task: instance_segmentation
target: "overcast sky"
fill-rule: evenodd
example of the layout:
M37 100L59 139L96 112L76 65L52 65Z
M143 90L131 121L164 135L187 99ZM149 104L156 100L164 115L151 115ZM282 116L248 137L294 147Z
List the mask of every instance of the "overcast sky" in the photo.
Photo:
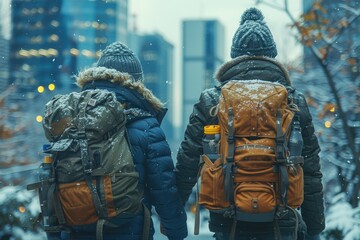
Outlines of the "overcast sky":
M175 64L174 69L174 81L172 84L174 88L175 100L173 106L167 106L177 109L181 109L181 67L180 63L182 43L181 26L183 20L192 19L217 19L225 28L225 60L229 60L232 37L239 25L241 15L246 9L256 6L261 10L277 44L278 54L277 59L282 62L288 62L299 58L302 51L299 44L296 43L288 25L291 22L285 13L265 5L255 5L255 0L172 0L129 0L129 16L136 15L136 21L132 18L129 21L131 29L136 22L136 26L138 33L159 33L169 42L174 45ZM296 18L300 15L302 7L302 0L291 0L290 10ZM283 0L268 0L268 1L282 6ZM174 119L181 119L180 116L175 115ZM181 124L177 121L175 125ZM181 111L174 111L175 114Z
M265 5L255 5L255 0L180 0L129 0L129 15L136 14L136 24L139 33L150 33L157 32L161 34L171 43L177 48L181 49L181 21L188 19L217 19L225 26L226 57L229 58L229 51L233 34L239 25L241 15L247 8L255 6L262 10L266 21L273 34L278 47L278 59L282 61L292 60L299 56L299 50L295 52L288 50L293 49L295 43L291 34L287 26L290 22L286 14L282 12ZM299 16L301 8L301 0L291 0L291 11L296 17ZM267 0L281 6L283 0ZM135 23L130 19L130 28Z

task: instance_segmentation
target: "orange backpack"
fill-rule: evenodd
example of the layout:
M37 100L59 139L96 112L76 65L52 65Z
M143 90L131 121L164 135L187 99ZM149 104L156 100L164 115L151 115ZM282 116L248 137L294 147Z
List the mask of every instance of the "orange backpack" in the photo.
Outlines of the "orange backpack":
M287 207L296 208L303 203L303 172L302 167L303 157L291 155L288 144L292 128L293 119L297 109L296 105L290 104L287 89L281 84L258 80L242 81L234 80L229 82L222 87L217 108L217 116L220 126L220 151L217 159L211 158L206 152L200 158L200 188L197 203L209 210L240 221L255 222L273 222L276 212ZM195 223L195 234L198 234L198 223Z

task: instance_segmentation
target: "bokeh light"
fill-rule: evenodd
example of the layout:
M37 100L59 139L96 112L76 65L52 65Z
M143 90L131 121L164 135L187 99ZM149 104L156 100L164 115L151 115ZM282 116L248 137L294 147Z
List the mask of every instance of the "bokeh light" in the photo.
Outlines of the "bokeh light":
M37 115L39 116L36 116L36 121L38 122L42 122L43 118L41 115Z
M52 83L48 85L48 88L50 91L54 91L55 89L55 84Z
M38 86L37 90L39 93L43 93L45 89L43 86Z

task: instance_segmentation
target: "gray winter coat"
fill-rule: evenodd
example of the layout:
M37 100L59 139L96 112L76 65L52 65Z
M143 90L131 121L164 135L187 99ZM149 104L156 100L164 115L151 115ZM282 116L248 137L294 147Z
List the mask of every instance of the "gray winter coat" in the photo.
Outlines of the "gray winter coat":
M300 110L299 114L304 144L302 152L304 159L304 201L301 207L302 216L307 226L308 232L311 235L319 233L325 228L322 177L319 155L320 149L317 138L315 134L311 116L304 96L298 91L292 88L290 92L294 96L294 100ZM187 126L184 139L177 154L176 175L177 185L183 201L185 203L189 197L196 182L199 169L199 157L203 152L202 145L203 129L204 125L215 124L218 122L216 118L209 115L209 109L218 103L221 86L204 90L201 94L199 100L195 105ZM222 86L229 80L249 80L258 79L273 82L278 82L286 86L292 86L287 72L282 65L273 59L263 57L247 56L243 56L231 60L220 67L215 76ZM210 213L210 230L215 232L221 231L226 221L218 214Z

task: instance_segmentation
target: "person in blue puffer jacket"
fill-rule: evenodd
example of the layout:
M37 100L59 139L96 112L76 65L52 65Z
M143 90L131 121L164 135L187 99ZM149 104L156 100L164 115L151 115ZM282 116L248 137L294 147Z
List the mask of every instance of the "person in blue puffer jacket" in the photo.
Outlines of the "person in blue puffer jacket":
M154 207L160 219L162 233L172 240L185 239L187 235L186 214L176 186L173 162L170 149L160 125L166 111L163 105L142 82L143 76L142 67L136 55L124 44L120 42L114 42L106 47L96 65L79 73L76 79L76 83L82 90L93 89L105 89L114 92L119 102L124 106L127 116L127 129L131 150L136 168L139 174L139 187L143 193L143 203L150 211ZM137 240L142 238L144 217L141 211L134 219L118 228L104 229L104 239L114 239ZM71 239L89 239L94 236L95 229L85 231L75 229L71 234ZM153 239L155 229L151 221L149 239Z

